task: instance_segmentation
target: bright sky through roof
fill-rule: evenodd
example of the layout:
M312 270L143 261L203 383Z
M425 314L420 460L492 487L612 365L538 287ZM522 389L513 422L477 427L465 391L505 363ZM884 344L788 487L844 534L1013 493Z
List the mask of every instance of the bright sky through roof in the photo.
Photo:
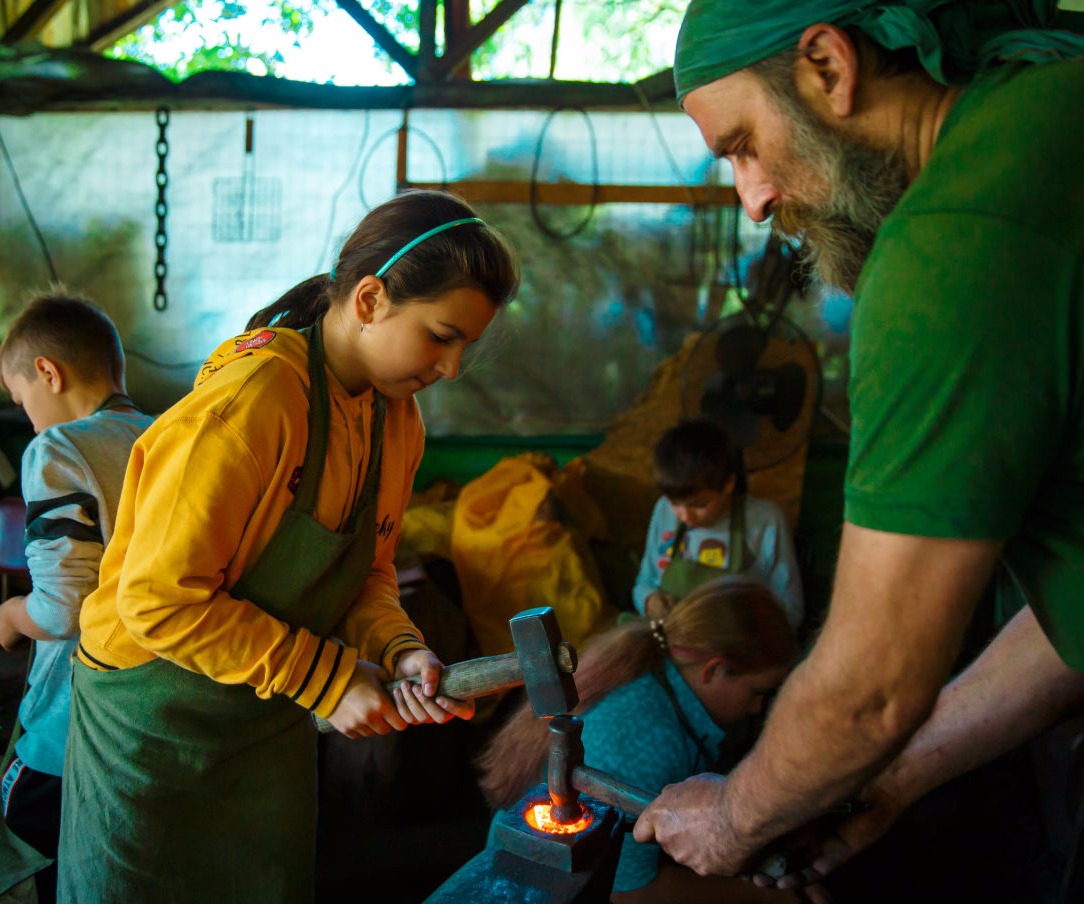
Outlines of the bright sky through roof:
M245 14L231 19L216 14L222 4L209 0L189 6L198 22L185 25L166 15L160 21L167 40L144 48L160 62L189 56L202 47L220 47L230 43L248 46L253 52L280 55L276 76L313 83L347 85L396 85L408 81L402 69L377 47L368 34L343 9L311 7L313 30L294 45L294 37L280 30L278 9L266 0L244 0ZM566 0L562 7L556 77L564 80L633 81L671 66L679 21L678 14L656 16L649 28L606 34L588 33L581 19L583 10L598 0ZM477 78L548 78L554 3L550 0L533 0L502 27L496 55L490 59L491 71L475 73ZM622 48L635 44L648 59L632 71ZM266 74L263 64L255 59L249 68L255 75Z

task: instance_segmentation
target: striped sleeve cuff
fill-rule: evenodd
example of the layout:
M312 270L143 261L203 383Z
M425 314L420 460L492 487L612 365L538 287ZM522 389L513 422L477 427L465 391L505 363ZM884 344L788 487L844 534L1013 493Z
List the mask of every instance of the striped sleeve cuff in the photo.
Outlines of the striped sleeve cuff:
M343 696L353 674L357 657L357 651L334 640L310 635L304 638L311 650L306 650L307 668L298 667L294 673L300 677L299 685L285 691L288 698L319 716L326 717L333 711Z
M390 676L394 677L396 662L399 656L411 650L418 649L426 650L429 648L415 636L408 634L400 634L392 638L385 646L380 657L380 663Z

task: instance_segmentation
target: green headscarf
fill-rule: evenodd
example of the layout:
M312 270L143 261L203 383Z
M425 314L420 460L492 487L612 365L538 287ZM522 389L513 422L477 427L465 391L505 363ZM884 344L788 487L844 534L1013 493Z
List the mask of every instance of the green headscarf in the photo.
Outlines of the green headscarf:
M674 68L676 93L680 102L688 92L796 45L805 28L818 22L858 27L877 43L890 50L913 47L930 76L944 85L964 85L978 69L995 60L1045 61L1084 58L1084 38L1080 15L1057 11L1057 0L890 0L874 3L839 0L690 0L678 37Z

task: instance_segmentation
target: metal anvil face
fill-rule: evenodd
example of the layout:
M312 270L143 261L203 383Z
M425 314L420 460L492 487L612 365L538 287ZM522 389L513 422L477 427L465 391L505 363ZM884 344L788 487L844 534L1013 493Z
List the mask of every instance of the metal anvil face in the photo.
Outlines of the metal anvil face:
M522 814L536 803L550 803L548 784L544 783L535 788L512 809L501 814L495 823L490 844L461 868L426 899L425 904L461 904L465 901L483 901L487 904L608 904L625 831L622 812L592 797L581 795L580 799L591 824L576 834L550 834L531 827Z
M552 833L539 830L530 825L525 817L526 811L536 803L550 804L550 799L546 785L542 784L524 798L513 808L501 814L494 828L493 838L495 846L530 861L572 873L593 869L598 861L604 857L610 847L616 824L620 821L621 815L616 809L592 797L581 795L580 799L588 824L576 833Z

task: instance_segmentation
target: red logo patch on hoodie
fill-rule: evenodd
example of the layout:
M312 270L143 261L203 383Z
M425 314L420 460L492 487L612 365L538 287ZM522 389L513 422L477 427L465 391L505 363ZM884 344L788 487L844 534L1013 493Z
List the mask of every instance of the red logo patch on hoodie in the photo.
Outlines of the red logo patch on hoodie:
M275 330L265 329L235 346L234 354L249 350L259 349L266 345L275 338L276 334Z
M299 466L294 469L288 482L288 489L290 493L296 496L299 487L303 469L303 466Z

